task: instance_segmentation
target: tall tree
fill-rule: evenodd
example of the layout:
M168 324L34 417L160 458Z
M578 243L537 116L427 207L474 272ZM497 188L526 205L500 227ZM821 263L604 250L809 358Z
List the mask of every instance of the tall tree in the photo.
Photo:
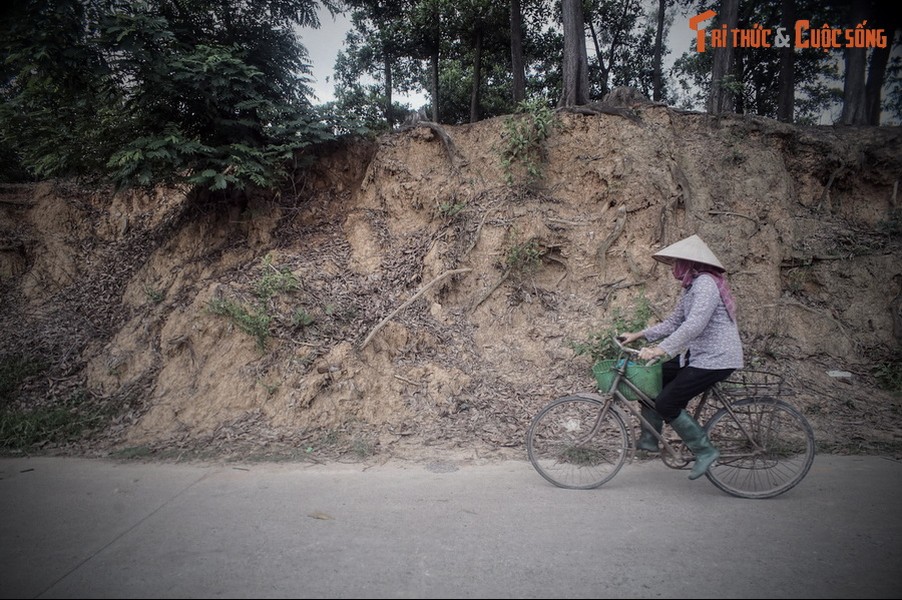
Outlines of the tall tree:
M345 0L346 4L352 8L351 21L359 35L358 39L365 44L365 52L378 66L381 71L379 79L382 81L383 115L390 128L395 123L397 116L393 108L394 70L403 53L403 46L405 42L404 20L411 7L400 3L383 0ZM370 63L363 66L368 70L374 65Z
M735 104L735 94L731 72L733 65L733 37L728 35L725 47L718 47L713 49L713 64L708 98L707 109L710 114L719 114L733 111ZM726 25L728 31L736 28L738 20L739 0L721 0L721 11L718 15L719 25Z
M524 100L526 96L525 65L524 61L523 40L523 18L520 0L511 0L510 5L510 26L511 48L512 88L512 100L516 104Z
M794 115L795 91L795 52L791 44L779 50L780 62L778 97L777 119L783 122L792 123ZM787 33L792 31L796 20L795 13L795 0L782 0L781 7L782 7L780 25Z
M422 32L420 38L421 42L419 46L429 62L429 91L431 99L432 121L438 123L440 118L439 105L439 88L440 66L442 8L441 0L427 0L419 5L417 14L419 18L415 20L415 24L419 25Z
M866 123L870 125L879 125L883 106L882 93L886 80L887 68L897 35L902 27L902 23L896 10L888 3L878 3L875 6L874 20L873 27L877 29L883 29L886 37L886 43L882 47L878 46L872 50L865 87L865 105Z
M866 95L867 48L861 47L846 48L844 52L845 71L843 81L843 105L839 123L847 125L864 125L868 123ZM871 13L871 3L867 0L853 0L849 12L850 20L847 25L854 28L857 24L866 22Z
M604 96L611 88L611 74L617 67L617 62L628 63L632 53L631 42L636 39L636 30L637 24L643 15L642 4L640 0L619 1L615 0L601 0L590 3L587 21L594 47L599 76L589 79L597 82L599 96ZM642 52L648 52L643 47Z
M562 0L562 18L564 41L563 70L563 89L558 106L575 106L587 104L589 97L588 64L586 47L585 24L583 9L581 0Z
M658 0L658 6L656 14L655 41L653 55L653 93L652 97L654 101L658 102L663 100L664 81L663 80L663 62L664 44L666 20L666 10L669 4L669 0Z

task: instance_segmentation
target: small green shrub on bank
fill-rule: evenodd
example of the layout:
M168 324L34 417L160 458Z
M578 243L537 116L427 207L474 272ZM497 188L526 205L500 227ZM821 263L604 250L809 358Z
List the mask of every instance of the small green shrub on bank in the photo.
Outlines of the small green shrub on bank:
M216 298L210 301L209 310L214 314L229 317L239 329L255 338L258 346L261 350L265 349L266 342L270 334L269 328L272 318L262 308L251 309L240 303L229 300Z
M508 116L503 123L503 145L500 151L502 164L508 185L520 183L531 186L541 179L542 173L541 163L544 159L544 142L550 135L556 123L554 112L542 99L522 101L517 107L518 114Z

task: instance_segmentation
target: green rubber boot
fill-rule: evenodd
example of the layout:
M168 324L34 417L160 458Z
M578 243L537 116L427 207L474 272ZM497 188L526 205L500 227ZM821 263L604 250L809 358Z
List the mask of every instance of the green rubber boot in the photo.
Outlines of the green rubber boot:
M680 436L690 450L695 454L696 460L689 476L689 480L694 480L702 476L721 454L711 443L707 435L695 419L690 416L686 411L682 410L677 418L669 423Z
M641 435L636 445L637 449L649 452L660 452L658 439L647 429L643 425ZM641 411L642 416L651 424L659 434L662 432L663 424L663 419L656 411L643 407Z

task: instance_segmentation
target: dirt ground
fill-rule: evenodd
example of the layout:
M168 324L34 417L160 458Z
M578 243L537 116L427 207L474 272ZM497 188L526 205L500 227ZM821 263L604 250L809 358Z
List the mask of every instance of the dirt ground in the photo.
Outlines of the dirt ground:
M369 141L347 142L319 149L314 167L296 172L292 188L268 195L197 196L175 189L122 193L92 190L65 181L3 188L0 198L0 356L38 356L48 369L27 381L15 402L32 407L81 399L80 410L102 410L111 417L80 440L43 446L43 452L117 456L283 458L421 457L446 452L482 457L522 455L527 423L551 398L593 388L592 358L574 350L646 301L655 319L666 316L680 289L667 270L650 258L656 249L698 232L728 268L750 368L778 372L813 425L821 451L901 454L901 395L879 388L880 377L902 372L902 233L898 188L902 165L899 128L802 128L751 117L712 117L643 105L625 115L559 113L530 180L520 162L506 168L500 159L512 142L507 117L452 128L423 124Z

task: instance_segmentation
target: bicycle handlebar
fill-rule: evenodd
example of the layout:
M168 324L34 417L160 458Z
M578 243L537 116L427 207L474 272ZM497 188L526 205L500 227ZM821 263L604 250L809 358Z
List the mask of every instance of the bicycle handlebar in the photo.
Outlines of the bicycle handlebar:
M613 338L614 342L621 350L634 355L638 355L640 351L626 346L622 344L618 336L614 334ZM646 366L651 366L655 364L661 360L659 357L655 357L646 362Z
M632 348L627 347L621 343L620 336L615 335L613 338L615 344L622 350L628 353L638 355L639 351Z

